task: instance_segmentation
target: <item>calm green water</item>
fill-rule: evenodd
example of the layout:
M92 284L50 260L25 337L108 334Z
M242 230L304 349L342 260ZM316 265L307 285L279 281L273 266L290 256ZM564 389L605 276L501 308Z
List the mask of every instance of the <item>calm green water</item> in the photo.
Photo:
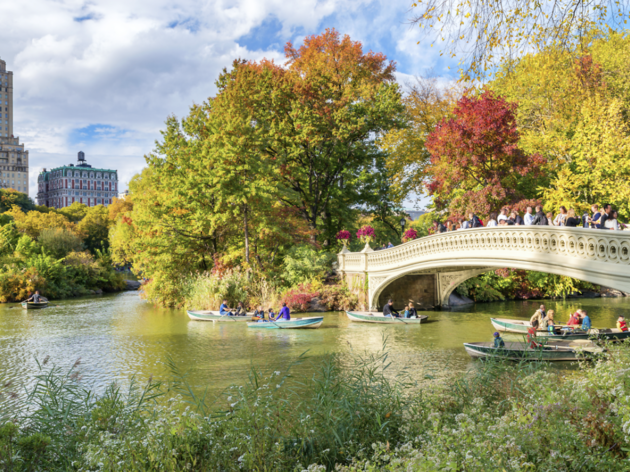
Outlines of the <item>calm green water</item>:
M56 302L57 307L26 311L15 305L0 305L0 382L11 380L21 385L37 372L36 360L50 356L50 362L67 369L80 357L82 382L99 390L114 380L126 381L134 374L144 380L151 375L166 381L170 376L163 363L169 354L184 369L189 371L191 383L200 388L209 386L211 391L218 391L232 384L243 384L253 363L272 369L283 368L307 350L313 360L297 367L306 374L323 354L334 351L343 355L354 352L377 351L381 349L384 335L388 336L388 349L394 365L405 366L421 379L424 375L469 368L473 363L463 349L462 342L491 341L493 329L489 319L495 317L524 319L530 317L541 301L480 304L455 311L428 312L431 321L419 326L393 325L384 326L350 322L343 312L326 313L323 326L316 330L250 330L243 324L190 321L184 311L155 308L140 299L135 291L120 294ZM548 309L556 309L556 320L565 321L571 311L580 308L587 310L595 327L612 327L620 313L630 318L630 298L559 301L544 301Z

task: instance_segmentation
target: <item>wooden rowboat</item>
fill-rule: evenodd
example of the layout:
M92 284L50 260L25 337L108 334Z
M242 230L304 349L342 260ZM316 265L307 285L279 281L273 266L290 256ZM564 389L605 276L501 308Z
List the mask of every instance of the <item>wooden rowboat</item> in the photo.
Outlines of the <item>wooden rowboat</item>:
M469 355L474 358L497 358L510 360L543 361L574 361L580 359L589 359L605 351L592 342L587 340L578 340L574 341L556 341L544 343L540 348L530 348L528 343L524 342L506 342L504 348L495 348L493 342L464 343L464 347Z
M217 311L187 311L188 316L192 320L204 321L223 322L244 322L251 321L252 315L251 313L246 316L234 316L222 315Z
M21 304L24 309L39 309L46 308L48 305L48 301L40 302L27 302L25 301L21 303Z
M570 329L562 330L562 333L553 333L543 330L537 330L537 336L552 340L577 340L592 339L616 341L630 339L630 331L623 331L615 328L609 329L599 328L601 329L593 328L585 332L579 328L575 328L567 327ZM530 321L520 320L498 319L491 318L492 325L499 331L522 334L527 334L527 330L531 327ZM565 325L555 325L559 328L567 328Z
M346 311L347 316L351 321L358 322L376 323L385 324L420 324L428 319L428 315L421 315L416 318L407 318L385 317L382 313L362 312L352 312Z
M305 318L295 318L288 321L269 321L251 322L247 323L248 328L269 329L315 329L320 327L323 322L323 317L309 317Z

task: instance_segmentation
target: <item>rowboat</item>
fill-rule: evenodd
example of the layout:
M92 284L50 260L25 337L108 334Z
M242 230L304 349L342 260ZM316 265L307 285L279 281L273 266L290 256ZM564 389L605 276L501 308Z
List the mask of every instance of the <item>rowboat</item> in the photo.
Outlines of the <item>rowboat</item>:
M606 328L593 328L585 332L579 328L570 329L562 330L562 333L552 333L542 330L537 330L537 336L552 340L575 340L592 339L616 341L630 339L630 331L624 331L614 328L610 329ZM499 331L522 334L527 334L527 330L532 326L529 321L520 320L498 319L491 318L492 325ZM561 328L566 326L555 325Z
M491 322L494 327L497 331L506 332L527 334L528 329L531 327L531 323L527 320L519 320L503 319L491 318Z
M251 322L247 323L248 328L269 329L315 329L320 327L323 321L323 317L294 318L288 321L271 321Z
M37 309L46 308L48 305L48 301L40 302L27 302L25 301L21 303L21 304L24 309Z
M251 321L252 316L250 313L246 316L234 316L222 315L217 311L187 311L188 316L192 320L204 321L223 322L242 322Z
M400 318L387 316L386 318L382 313L362 312L350 312L346 311L347 316L351 321L358 322L376 323L385 324L420 324L428 319L428 315L422 315L417 318Z
M588 359L605 351L589 340L577 340L575 341L556 341L544 343L541 347L535 348L530 348L527 342L506 342L504 348L495 348L493 342L464 343L464 347L469 355L474 358L496 358L512 360L518 360L537 361L541 360L548 361L572 361L585 358Z

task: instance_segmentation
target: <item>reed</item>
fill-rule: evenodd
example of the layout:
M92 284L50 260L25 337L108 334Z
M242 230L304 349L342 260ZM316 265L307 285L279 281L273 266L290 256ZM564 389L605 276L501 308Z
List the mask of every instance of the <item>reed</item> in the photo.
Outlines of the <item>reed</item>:
M99 395L82 384L79 362L66 371L42 361L39 373L21 393L12 385L0 386L0 470L7 471L94 471L255 470L259 471L460 470L470 471L575 470L627 470L630 424L630 356L625 346L612 346L607 357L564 376L540 363L512 364L499 361L475 362L473 370L417 385L404 367L390 363L386 344L381 352L368 354L309 356L307 352L282 369L269 371L253 365L247 382L214 396L189 384L188 377L170 357L165 362L170 371L169 382L131 380L125 388L115 382ZM305 363L311 363L309 376L301 375Z

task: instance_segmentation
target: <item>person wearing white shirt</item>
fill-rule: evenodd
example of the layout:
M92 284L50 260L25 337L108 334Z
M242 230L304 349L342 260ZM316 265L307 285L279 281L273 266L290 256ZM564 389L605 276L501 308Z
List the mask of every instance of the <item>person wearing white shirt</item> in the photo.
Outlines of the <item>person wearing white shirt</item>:
M560 206L559 211L560 209L560 211L553 221L553 225L556 226L566 226L567 210L565 206Z
M532 225L533 220L532 209L531 207L527 207L526 212L524 216L524 224L527 225Z
M508 220L507 211L507 209L503 208L501 211L500 215L498 216L497 221L500 222L503 220Z
M486 227L496 227L497 225L497 216L496 212L492 212L489 216L490 219L489 220L486 225Z

